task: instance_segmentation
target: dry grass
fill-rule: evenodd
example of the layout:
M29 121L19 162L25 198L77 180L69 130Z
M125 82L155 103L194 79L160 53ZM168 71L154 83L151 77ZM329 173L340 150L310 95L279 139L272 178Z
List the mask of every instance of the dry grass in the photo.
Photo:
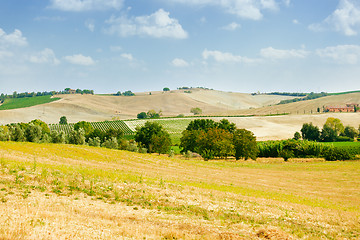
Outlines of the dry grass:
M285 163L279 159L252 161L213 161L207 162L152 155L136 154L128 152L81 146L0 142L0 239L300 239L358 239L360 235L360 191L360 162L325 162L321 159L313 161L302 159Z

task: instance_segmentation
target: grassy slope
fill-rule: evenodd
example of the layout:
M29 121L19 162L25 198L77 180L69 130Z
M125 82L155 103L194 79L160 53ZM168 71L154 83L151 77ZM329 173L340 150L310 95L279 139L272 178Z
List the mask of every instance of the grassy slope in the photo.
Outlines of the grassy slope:
M0 106L0 110L6 110L22 108L29 107L42 104L49 103L61 99L59 98L51 98L51 96L49 95L47 96L30 97L24 98L6 99L2 105Z
M137 239L149 238L218 239L255 239L259 237L278 239L292 239L289 237L301 237L315 239L360 238L359 206L360 162L289 162L261 160L257 162L230 162L222 161L206 162L194 160L174 159L162 156L138 154L128 152L82 146L0 142L0 154L1 158L0 179L0 238L43 239L53 238L92 239L99 238L110 239L127 237Z

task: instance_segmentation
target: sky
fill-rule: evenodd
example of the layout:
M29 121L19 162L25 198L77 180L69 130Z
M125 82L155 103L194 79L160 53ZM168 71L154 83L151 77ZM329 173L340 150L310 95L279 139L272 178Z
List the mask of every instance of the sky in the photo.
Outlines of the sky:
M165 86L173 89L184 86L191 87L205 87L223 91L242 92L269 92L276 91L299 92L336 92L360 89L360 0L0 0L0 93L62 90L68 87L75 89L91 89L98 93L111 93L130 90L134 92L162 90Z

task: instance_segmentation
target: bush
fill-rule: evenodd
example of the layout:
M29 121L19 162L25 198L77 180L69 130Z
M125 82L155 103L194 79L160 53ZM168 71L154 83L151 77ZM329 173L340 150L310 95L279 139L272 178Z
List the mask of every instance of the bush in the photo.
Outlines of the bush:
M198 115L202 114L202 110L201 109L197 107L198 108L191 108L190 112L194 114L194 115Z
M85 143L85 133L84 129L80 128L81 129L71 131L68 136L67 142L70 144L80 145L84 145Z
M26 129L25 130L25 137L28 142L39 142L42 137L42 128L40 126L30 123Z
M89 146L98 147L100 147L101 143L101 141L99 137L94 137L96 138L89 138L88 143Z
M109 139L105 139L104 143L101 144L102 147L105 147L111 149L117 149L118 147L118 142L116 137L112 137Z
M58 132L56 131L52 131L51 133L52 143L61 143L61 144L65 143L66 139L65 133L62 131Z
M339 142L353 142L354 140L355 139L345 136L338 136L337 138L336 136L336 141Z
M345 160L349 160L354 159L354 155L349 151L345 148L341 148L332 146L329 146L324 152L324 158L328 161Z
M146 119L148 117L146 112L142 112L138 114L137 113L137 118L140 119Z

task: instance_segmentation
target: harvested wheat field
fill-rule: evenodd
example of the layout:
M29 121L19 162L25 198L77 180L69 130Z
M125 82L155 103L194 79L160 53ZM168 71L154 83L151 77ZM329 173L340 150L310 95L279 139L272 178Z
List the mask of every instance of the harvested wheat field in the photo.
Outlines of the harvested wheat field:
M213 161L205 162L198 159L170 158L166 156L133 153L129 152L82 146L4 142L0 142L0 239L359 239L360 235L360 161L336 162L325 162L321 159L297 159L286 163L278 159L260 159L256 161Z
M62 98L58 101L26 108L0 111L0 124L6 124L14 122L28 122L34 119L40 119L48 123L58 123L61 116L67 116L69 122L88 121L99 121L110 120L114 118L124 119L135 118L139 112L146 112L152 109L156 111L162 111L163 116L176 116L180 114L192 115L190 112L191 108L198 107L202 109L204 115L212 115L219 112L223 113L230 110L234 110L263 107L271 104L275 104L285 99L290 99L294 97L282 96L261 95L253 96L250 94L225 92L212 90L192 89L192 93L185 93L179 90L168 92L158 92L144 93L136 93L136 96L121 96L68 94L55 96Z

